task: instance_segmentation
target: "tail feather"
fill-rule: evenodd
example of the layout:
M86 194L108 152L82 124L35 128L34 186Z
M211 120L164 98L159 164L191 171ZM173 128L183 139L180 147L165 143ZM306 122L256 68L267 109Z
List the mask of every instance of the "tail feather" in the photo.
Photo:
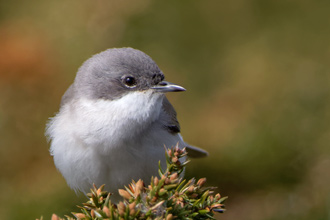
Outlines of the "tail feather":
M186 148L188 155L188 157L196 158L200 158L208 156L208 152L200 148L193 146L187 145Z

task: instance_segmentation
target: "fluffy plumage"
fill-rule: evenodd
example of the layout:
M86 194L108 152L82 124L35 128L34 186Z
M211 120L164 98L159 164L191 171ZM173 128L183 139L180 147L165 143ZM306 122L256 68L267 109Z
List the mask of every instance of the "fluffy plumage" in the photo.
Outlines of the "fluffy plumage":
M88 192L93 183L99 185L106 184L106 189L114 193L132 180L142 179L149 182L151 176L157 174L157 164L160 159L164 166L164 145L170 147L179 143L180 148L187 147L192 156L206 156L206 152L198 148L192 147L186 144L179 133L180 129L175 110L165 96L163 91L183 91L182 87L165 82L163 74L154 61L148 56L142 52L131 48L123 48L119 49L110 49L94 56L85 62L79 70L74 82L65 93L62 99L60 110L47 124L46 134L51 141L50 151L56 166L62 174L70 187L77 191ZM134 84L127 83L127 77L134 78Z

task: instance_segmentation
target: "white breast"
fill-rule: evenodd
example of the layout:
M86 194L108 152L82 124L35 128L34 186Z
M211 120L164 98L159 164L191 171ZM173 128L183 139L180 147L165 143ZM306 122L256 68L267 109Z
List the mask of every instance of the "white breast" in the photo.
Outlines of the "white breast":
M164 159L164 144L168 147L175 145L177 142L184 143L180 135L174 135L161 128L161 124L157 123L162 109L162 103L163 95L149 92L137 92L131 93L115 101L99 100L89 100L83 99L79 100L74 103L69 103L61 108L60 112L53 118L49 122L46 133L51 140L51 151L56 166L65 178L71 188L85 192L87 192L93 183L100 185L105 183L108 190L112 191L128 183L133 179L143 178L149 181L150 175L157 175L157 164L159 160Z

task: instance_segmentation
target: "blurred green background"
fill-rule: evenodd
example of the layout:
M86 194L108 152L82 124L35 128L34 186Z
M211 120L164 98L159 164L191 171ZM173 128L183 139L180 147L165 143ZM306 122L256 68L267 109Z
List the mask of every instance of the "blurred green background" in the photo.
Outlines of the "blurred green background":
M223 196L228 195L227 212L216 217L225 220L241 219L252 220L289 220L330 219L330 12L330 1L264 0L236 1L197 0L167 1L143 0L138 1L92 0L66 1L62 0L1 1L0 6L0 219L35 219L43 215L48 220L53 212L62 216L78 209L74 206L86 200L83 196L76 197L55 167L48 151L49 146L43 133L46 121L58 111L60 99L66 89L72 82L79 66L92 55L108 48L130 46L146 52L157 62L169 81L185 86L187 92L168 95L177 110L183 136L187 142L208 150L210 154L209 158L192 161L187 169L187 177L207 177L209 185L216 185Z

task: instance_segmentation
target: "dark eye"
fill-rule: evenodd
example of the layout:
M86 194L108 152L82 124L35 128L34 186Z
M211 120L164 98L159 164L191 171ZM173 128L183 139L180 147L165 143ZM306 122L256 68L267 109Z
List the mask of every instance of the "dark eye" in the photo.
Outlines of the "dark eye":
M129 87L133 87L136 86L136 79L135 78L131 76L128 76L124 78L124 84Z

